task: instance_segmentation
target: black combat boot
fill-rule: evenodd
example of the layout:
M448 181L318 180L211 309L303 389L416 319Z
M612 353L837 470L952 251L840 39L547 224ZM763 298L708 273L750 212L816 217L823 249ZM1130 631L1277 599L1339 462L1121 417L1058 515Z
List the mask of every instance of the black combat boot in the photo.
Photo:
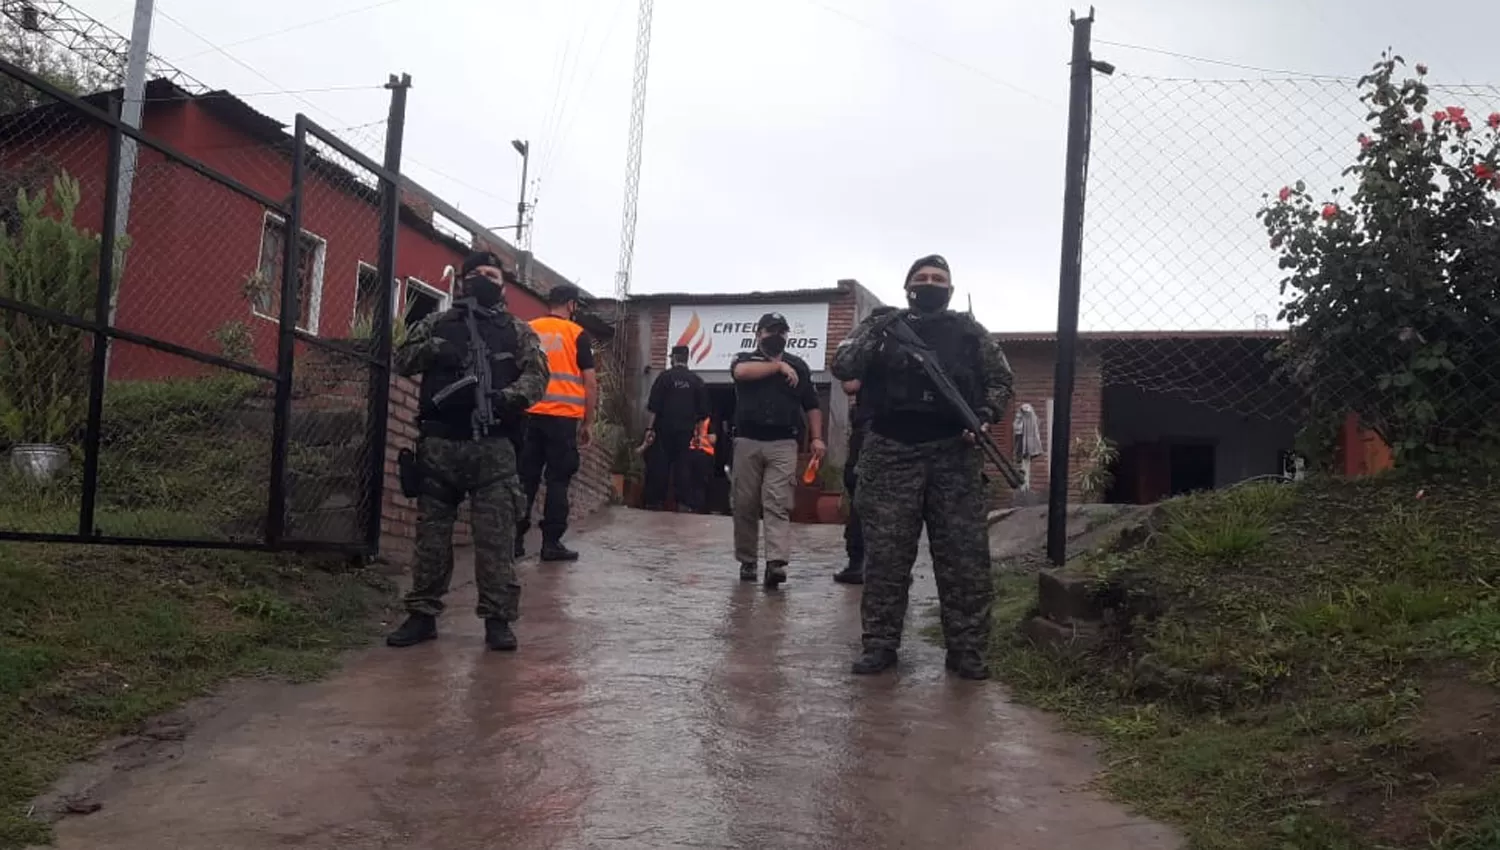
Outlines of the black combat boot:
M856 560L852 560L845 568L834 575L834 581L842 584L859 585L863 584L864 580L863 565L861 561Z
M566 547L559 541L543 541L539 557L542 562L571 562L579 559L579 553Z
M786 562L778 561L769 561L767 564L763 584L766 589L775 589L787 580L787 566Z
M393 647L408 647L437 638L436 617L427 614L411 613L398 629L389 634L386 639L387 645Z
M948 650L946 658L946 668L961 678L971 680L984 680L990 677L985 660L979 652L974 650Z
M852 665L851 672L856 675L872 675L881 673L897 665L898 655L895 649L867 649L862 654Z
M758 577L758 568L756 563L742 563L740 566L740 580L743 582L755 582Z
M518 641L508 621L497 618L490 618L485 620L485 643L490 650L501 651L515 651L518 646Z

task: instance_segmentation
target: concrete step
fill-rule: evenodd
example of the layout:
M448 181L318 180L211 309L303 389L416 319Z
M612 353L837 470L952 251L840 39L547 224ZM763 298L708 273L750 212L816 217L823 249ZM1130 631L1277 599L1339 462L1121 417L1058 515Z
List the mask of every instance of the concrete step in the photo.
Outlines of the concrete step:
M1096 577L1065 568L1060 570L1043 570L1038 573L1039 604L1043 617L1060 624L1102 622L1105 618L1103 586Z

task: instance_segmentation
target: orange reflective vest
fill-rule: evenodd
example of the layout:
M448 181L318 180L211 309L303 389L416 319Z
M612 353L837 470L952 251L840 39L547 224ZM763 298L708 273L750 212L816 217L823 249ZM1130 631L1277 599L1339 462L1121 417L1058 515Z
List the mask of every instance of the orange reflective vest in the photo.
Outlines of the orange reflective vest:
M542 348L547 357L550 371L550 379L542 400L530 407L527 413L579 419L584 418L586 411L586 397L584 379L577 361L577 342L584 328L569 320L554 316L544 316L529 323L540 339Z
M710 422L707 418L700 423L700 427L695 432L690 445L691 450L699 451L711 457L715 455L715 448L709 437L709 428Z

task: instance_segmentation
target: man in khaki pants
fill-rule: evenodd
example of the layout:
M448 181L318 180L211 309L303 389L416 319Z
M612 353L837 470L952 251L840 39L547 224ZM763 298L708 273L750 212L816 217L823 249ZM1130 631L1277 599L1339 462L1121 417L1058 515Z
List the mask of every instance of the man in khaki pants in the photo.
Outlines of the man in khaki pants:
M766 560L765 587L771 590L786 581L790 552L790 521L799 442L804 430L804 415L814 457L821 457L825 450L822 434L822 417L808 364L800 358L785 352L789 325L780 313L767 313L757 323L757 349L737 355L730 370L736 387L735 435L732 470L735 556L740 565L740 580L750 582L757 580L760 527L764 523Z

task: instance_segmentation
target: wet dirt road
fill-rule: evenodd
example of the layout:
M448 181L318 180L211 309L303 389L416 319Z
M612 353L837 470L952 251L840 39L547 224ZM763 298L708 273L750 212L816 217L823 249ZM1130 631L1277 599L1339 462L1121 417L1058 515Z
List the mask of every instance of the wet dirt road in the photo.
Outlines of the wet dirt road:
M58 823L58 847L163 850L167 848L431 848L435 850L572 850L576 848L942 848L1154 850L1181 846L1167 829L1132 817L1084 788L1096 769L1083 742L1055 732L1043 716L1007 703L1001 686L952 680L942 670L942 651L916 635L933 597L930 569L921 565L899 674L858 680L846 672L858 639L857 591L829 581L843 548L837 527L800 527L792 580L777 593L738 583L725 518L618 512L572 541L584 558L571 566L525 564L519 654L485 653L464 561L439 640L406 651L379 647L355 655L337 676L310 686L265 686L198 723L172 758L118 775L95 793L102 810Z

